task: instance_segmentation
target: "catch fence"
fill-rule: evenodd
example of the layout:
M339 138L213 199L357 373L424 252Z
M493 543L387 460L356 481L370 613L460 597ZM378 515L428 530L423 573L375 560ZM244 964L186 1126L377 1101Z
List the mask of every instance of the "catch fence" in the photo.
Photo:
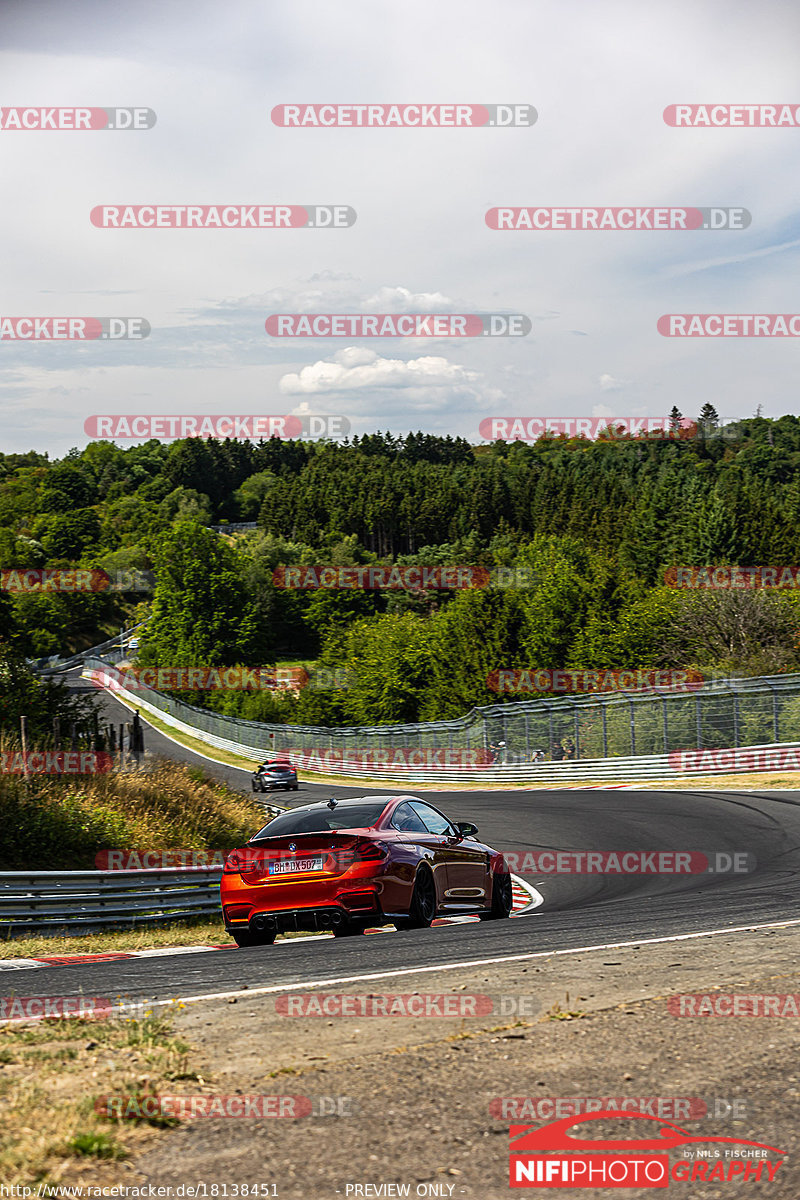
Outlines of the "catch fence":
M256 759L269 754L285 754L307 770L357 775L376 774L376 767L443 776L510 777L607 774L613 766L638 765L652 777L672 773L668 763L677 751L696 749L720 750L800 743L800 674L744 679L716 679L689 693L609 693L505 703L476 708L459 719L413 724L332 728L260 723L212 712L142 686L128 692L124 673L100 658L86 657L83 673L110 690L123 693L128 701L162 717L166 724L188 731L207 743Z

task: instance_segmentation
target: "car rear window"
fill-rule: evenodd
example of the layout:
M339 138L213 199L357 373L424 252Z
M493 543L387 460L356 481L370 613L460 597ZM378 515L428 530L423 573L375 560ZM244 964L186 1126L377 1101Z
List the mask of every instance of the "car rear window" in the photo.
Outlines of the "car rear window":
M253 841L261 838L294 834L320 832L357 828L368 828L374 825L386 807L386 801L343 806L332 809L325 807L321 809L289 811L274 818L254 836Z

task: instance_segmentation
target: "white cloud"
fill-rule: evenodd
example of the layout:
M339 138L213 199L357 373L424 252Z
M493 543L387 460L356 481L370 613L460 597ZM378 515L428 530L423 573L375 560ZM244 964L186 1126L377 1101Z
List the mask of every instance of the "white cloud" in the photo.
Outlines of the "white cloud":
M602 391L615 391L623 389L630 381L622 379L618 379L607 373L599 375L599 386Z
M450 312L455 308L455 302L439 292L429 293L414 293L402 286L390 287L384 286L364 301L364 308L371 311L384 312Z
M351 346L337 352L328 360L321 360L302 368L300 372L286 374L280 379L279 388L283 395L341 393L378 388L383 389L434 388L451 389L475 384L479 379L478 373L452 363L440 356L427 356L407 361L382 357L372 350Z

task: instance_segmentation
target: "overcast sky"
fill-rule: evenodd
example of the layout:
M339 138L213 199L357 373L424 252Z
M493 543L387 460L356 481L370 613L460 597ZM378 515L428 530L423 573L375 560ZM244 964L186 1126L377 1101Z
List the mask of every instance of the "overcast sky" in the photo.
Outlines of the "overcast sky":
M153 326L146 342L0 342L1 450L64 452L86 444L84 420L101 413L333 413L347 416L355 431L420 429L478 439L484 416L665 415L674 403L689 417L710 400L724 417L777 416L796 409L798 339L668 339L656 332L657 317L669 312L798 313L800 128L674 129L661 115L669 103L800 103L800 15L792 3L497 0L491 5L470 0L170 0L117 6L105 0L1 0L0 33L2 106L141 106L157 112L156 127L143 131L41 132L0 131L3 316L141 316ZM278 340L265 334L264 319L275 312L418 312L523 312L533 321L530 335L514 339ZM753 215L747 230L716 232L495 232L484 223L486 210L496 205L577 206L638 205L742 206ZM528 103L539 118L530 129L280 129L269 116L277 103L329 102ZM99 229L88 218L97 204L348 204L358 220L348 229Z

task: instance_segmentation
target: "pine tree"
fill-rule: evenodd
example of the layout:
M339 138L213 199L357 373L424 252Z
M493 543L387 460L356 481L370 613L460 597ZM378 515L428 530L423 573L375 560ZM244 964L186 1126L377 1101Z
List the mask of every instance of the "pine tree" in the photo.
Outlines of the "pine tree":
M719 427L719 417L717 412L713 405L709 403L705 403L700 412L698 419L698 424L704 436L709 436Z

